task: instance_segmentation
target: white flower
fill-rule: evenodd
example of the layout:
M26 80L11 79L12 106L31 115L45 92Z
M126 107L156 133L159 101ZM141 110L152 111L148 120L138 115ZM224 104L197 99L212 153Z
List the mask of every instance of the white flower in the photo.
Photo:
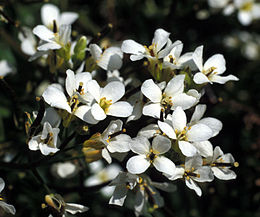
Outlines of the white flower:
M66 203L62 197L58 194L51 194L45 196L45 200L46 204L43 204L42 207L45 208L48 206L53 213L57 214L58 211L59 216L65 217L68 216L67 213L73 214L73 215L77 213L82 213L88 211L89 208L85 206L79 204L71 203ZM49 217L52 217L52 215L49 215Z
M162 29L157 29L154 34L154 39L153 37L152 44L152 45L148 46L150 47L144 46L132 40L127 40L123 41L121 48L121 49L124 53L131 54L130 59L133 61L140 60L144 58L145 57L149 59L160 59L165 57L176 44L172 44L169 38L170 33Z
M89 91L95 99L96 103L93 104L91 108L91 112L94 118L99 121L105 119L107 115L111 115L117 117L127 117L131 115L133 110L132 106L127 102L125 101L117 101L122 98L125 93L125 85L120 82L116 81L108 83L104 88L101 88L98 83L94 80L93 80L88 83L88 85Z
M185 178L185 182L187 187L194 190L197 194L198 196L202 196L202 192L200 188L196 183L197 182L211 182L214 178L213 174L209 166L202 166L203 161L201 157L197 155L193 157L187 157L185 160L185 165L183 166L177 166L175 172L175 174L171 177L168 178L171 180L175 180L181 178Z
M64 24L67 25L69 25L75 22L75 21L78 17L78 14L74 12L64 12L60 13L60 11L58 7L52 4L44 4L41 9L41 19L43 24L50 29L53 30L53 25L55 20L57 27L58 27Z
M194 105L195 101L196 103L196 98L187 94L183 92L184 90L184 83L185 75L177 75L169 81L166 87L162 93L162 91L160 87L156 84L154 82L152 79L147 80L142 84L141 89L142 93L151 101L145 104L143 108L143 114L149 116L156 118L160 118L161 111L165 112L166 111L173 110L180 105L183 109L187 109Z
M43 51L54 50L59 49L65 46L70 40L71 30L71 26L69 25L61 25L58 31L59 32L54 32L48 29L46 26L42 25L38 25L33 29L33 33L39 37L42 41L42 43L37 48L38 51ZM34 58L32 59L34 59L38 57L38 56ZM39 55L42 54L44 53L40 53Z
M35 36L33 34L31 29L27 27L22 27L22 32L19 32L18 37L21 42L21 49L25 54L30 55L30 56L35 54L38 51L36 50L37 42Z
M215 8L223 8L228 4L229 0L208 0L208 3L210 7Z
M3 77L7 75L8 74L9 74L15 70L10 66L6 60L1 60L0 63L0 77Z
M187 123L187 118L185 113L181 107L177 107L175 111L173 112L172 117L172 123L158 121L158 124L160 128L168 137L172 139L177 140L179 147L182 153L186 156L190 157L195 155L198 151L198 149L202 149L201 152L203 152L204 146L203 148L203 143L201 143L201 146L196 146L195 147L194 142L204 142L205 141L212 137L213 133L211 129L206 125L201 123L193 124L195 125L190 126Z
M124 153L129 151L130 150L129 143L131 142L131 138L130 136L126 134L121 134L126 131L123 128L122 130L123 122L119 119L115 121L111 121L109 125L104 131L102 134L98 133L94 134L90 139L85 141L84 143L84 147L86 148L90 148L101 149L101 154L104 159L110 164L112 161L112 157L111 159L110 153Z
M204 163L205 165L209 165L215 176L219 179L224 180L229 180L237 178L235 172L230 169L233 166L238 167L238 163L236 162L235 161L233 157L230 153L224 154L222 150L221 150L219 146L216 146L214 150L214 151L213 155L207 158L206 158Z
M29 149L34 151L39 150L40 150L43 155L48 155L52 153L55 153L60 150L57 148L58 134L60 130L59 128L52 128L50 124L47 122L45 122L43 126L43 130L42 130L41 134L38 135L31 138L28 144L29 145Z
M90 51L91 54L98 66L100 66L102 69L111 71L120 69L122 65L122 62L123 54L120 48L116 47L110 47L108 48L103 51L102 50L99 46L95 44L91 44L89 47Z
M164 57L163 62L163 68L180 69L182 69L188 66L189 67L192 69L195 67L191 64L193 63L194 64L192 60L192 52L190 52L186 53L181 56L181 54L183 47L183 43L180 41L176 41L175 44L177 44L176 46L172 48L172 49L168 55Z
M64 179L66 178L70 178L76 175L76 174L78 170L76 165L70 162L59 162L61 163L57 163L52 166L52 173L59 177L60 178Z
M212 84L213 82L223 84L231 80L236 81L239 79L235 76L233 75L223 76L219 76L224 73L226 69L226 63L224 58L222 54L216 54L211 57L206 61L204 65L203 64L203 57L202 59L203 51L203 46L198 46L195 50L193 54L193 59L200 72L196 73L193 78L195 83L200 84L204 83L208 83L208 82Z
M130 145L131 150L138 155L136 156L131 157L128 161L126 167L129 172L135 174L140 174L146 171L151 164L159 171L164 173L167 174L172 175L174 172L175 168L175 164L169 159L161 155L169 151L171 147L171 141L163 136L159 135L154 138L152 142L152 146L151 147L150 143L147 138L143 137L138 137L134 138Z
M67 75L65 85L67 93L70 97L67 99L60 85L54 84L50 85L44 92L42 96L47 103L51 106L57 108L65 110L70 113L76 116L86 122L92 124L96 124L98 121L95 120L91 114L90 108L90 104L94 98L89 94L87 83L92 79L91 74L87 72L79 73L75 75L73 71L69 70L66 71Z
M112 186L116 186L116 187L111 198L110 199L109 204L115 204L113 205L123 206L125 199L126 199L128 190L132 190L136 186L138 178L138 176L130 173L124 172L120 172L116 178L108 185Z
M189 126L191 126L195 124L199 124L199 123L203 124L207 126L211 129L213 133L212 137L216 136L220 131L221 130L223 125L222 122L215 118L209 117L202 118L206 110L206 105L202 104L195 106L195 110L192 116L190 121Z
M15 207L12 205L6 203L2 197L0 197L0 207L2 208L7 212L13 214L11 215L15 215L16 211ZM0 180L0 193L1 193L5 186L5 183L3 179L1 177Z
M121 167L116 164L112 164L108 166L99 171L95 171L95 174L90 176L85 180L84 185L88 187L88 186L92 186L99 185L106 182L110 181L116 178L116 177L122 169ZM110 186L106 186L100 189L101 193L106 197L111 197L112 194L115 188L116 187ZM97 162L94 162L88 165L91 167L93 165L91 164L95 164Z
M250 25L251 23L254 19L259 19L260 17L260 3L255 3L255 1L253 0L234 0L234 6L239 10L238 13L238 19L242 25Z
M140 90L139 92L138 92L134 94L128 99L129 103L133 106L133 110L132 114L128 117L127 122L128 122L140 119L142 115L143 105L144 105L143 100L143 95Z

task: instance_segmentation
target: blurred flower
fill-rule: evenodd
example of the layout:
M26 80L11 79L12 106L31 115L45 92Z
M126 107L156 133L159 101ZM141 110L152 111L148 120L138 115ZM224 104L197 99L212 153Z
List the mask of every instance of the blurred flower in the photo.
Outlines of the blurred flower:
M11 215L15 215L16 211L15 207L12 205L8 204L2 200L4 200L1 196L0 198L0 207L1 207L7 212L13 214ZM0 180L0 193L1 193L5 186L5 183L3 179L1 177Z

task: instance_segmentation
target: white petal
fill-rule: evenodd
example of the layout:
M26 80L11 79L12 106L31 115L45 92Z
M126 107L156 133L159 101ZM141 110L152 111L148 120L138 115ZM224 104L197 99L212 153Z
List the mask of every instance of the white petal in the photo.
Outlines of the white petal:
M186 133L186 135L189 141L197 142L204 141L205 141L212 137L213 133L213 131L207 126L203 124L196 124L190 127L192 128Z
M148 139L153 137L160 132L159 127L155 124L149 124L149 125L143 128L138 132L137 136L140 136L148 138Z
M69 42L71 35L71 25L61 25L59 29L59 42L65 45Z
M184 168L179 166L178 165L175 169L174 174L172 176L168 176L168 177L170 180L174 180L178 179L183 178L183 176L185 172Z
M203 46L200 46L196 48L192 56L195 63L200 71L202 72L203 68L203 62L202 64L203 58L202 60L203 52Z
M112 103L114 103L118 101L118 100L122 98L125 93L125 87L123 83L122 82L114 81L109 83L102 89L100 98L106 97L106 100L112 100Z
M171 147L171 141L167 138L163 136L159 135L155 137L152 142L152 148L155 152L156 150L156 154L163 154L169 151Z
M52 85L51 85L44 91L43 95L42 95L46 103L47 103L52 107L63 109L71 113L71 109L67 102L66 96L64 94L61 90L56 87Z
M4 188L5 186L5 183L3 179L1 177L0 180L0 191L1 193Z
M102 50L98 45L94 44L90 44L89 46L90 52L95 61L98 61L100 59L102 52Z
M71 203L66 203L65 210L71 214L75 214L79 212L80 213L81 213L85 212L89 210L89 208L79 204Z
M212 172L210 167L208 166L202 166L200 167L193 172L200 175L198 176L200 177L192 177L195 181L200 182L209 182L213 181L214 177L213 172Z
M207 76L206 77L203 73L199 72L200 73L196 73L193 78L194 82L197 84L201 84L210 82L210 81Z
M175 171L175 164L169 159L163 156L158 156L154 159L153 164L154 166L158 171L162 172L168 176L173 176Z
M186 128L187 120L186 115L182 108L181 107L177 107L173 113L172 116L172 123L174 130L176 130L180 132L184 129L185 126Z
M159 87L158 88L158 84L157 86L152 79L148 79L150 80L147 80L142 84L141 89L142 93L149 99L153 102L160 102L162 95L162 93Z
M33 33L39 37L41 39L45 41L52 42L51 38L52 39L54 39L55 35L54 37L54 33L45 26L43 25L38 25L33 29Z
M143 113L144 115L153 117L158 119L160 118L161 108L160 103L155 103L149 102L145 104L143 108Z
M144 46L132 40L124 40L122 44L121 49L124 53L131 54L136 54L136 55L145 53L145 49Z
M75 22L78 18L78 14L73 12L63 12L62 14L61 12L60 21L59 25L60 25L64 24L69 25Z
M158 121L158 125L159 127L162 131L164 133L170 138L172 139L176 139L176 135L174 130L173 127L168 124L164 122Z
M124 153L122 152L127 152L131 149L130 148L131 137L125 134L121 134L113 138L113 141L110 141L107 147L107 148L111 153L115 152Z
M204 65L204 69L206 70L210 68L211 67L216 67L216 69L212 73L217 72L218 75L224 73L224 72L226 69L226 63L223 55L221 54L216 54L214 55L207 60Z
M236 176L235 172L227 168L223 168L213 167L211 168L214 174L214 176L215 176L219 179L223 180L227 180L236 179L237 176Z
M58 22L60 12L58 7L52 4L44 4L41 9L41 18L42 22L44 25L49 27L50 26L53 24L53 20L56 20L54 21Z
M122 101L118 101L120 102L117 102L113 104L109 107L107 112L106 113L107 115L111 115L117 117L128 117L132 114L133 108L128 102Z
M216 160L216 159L223 155L224 155L224 154L220 147L218 146L216 146L213 153L213 159L212 159L214 163Z
M101 89L99 85L96 80L92 80L87 83L88 90L90 93L95 99L99 104L99 102L101 97L100 96Z
M202 142L194 142L192 143L193 145L197 150L199 154L200 155L206 158L212 156L213 154L213 148L212 144L208 141L204 141Z
M83 105L78 107L74 114L76 116L82 120L90 124L94 124L98 123L99 120L96 120L93 116L91 112L91 107L86 105Z
M167 42L169 37L170 33L162 29L157 29L154 34L154 37L152 43L155 44L156 48L157 53L159 51L160 51Z
M130 148L134 153L142 155L147 155L145 154L149 153L150 149L150 144L149 140L145 137L138 136L140 137L133 138L131 143L130 144Z
M59 149L55 147L50 147L46 144L40 143L39 146L39 148L42 154L46 156L47 155L52 154L50 153L55 153L59 151Z
M40 46L37 47L37 50L40 51L44 51L53 50L60 49L61 47L61 45L60 45L55 42L48 42L50 43L45 43Z
M182 154L188 157L192 157L192 156L196 155L197 151L197 150L191 143L184 141L180 141L178 142L179 146L180 150L181 150Z
M67 75L65 83L66 89L67 92L70 97L74 94L73 93L76 89L77 88L76 85L75 75L73 71L69 69L66 72Z
M99 104L96 103L92 106L91 111L92 116L93 114L94 119L99 120L97 121L104 120L106 117L106 115L104 111L99 105Z
M202 118L206 110L206 105L204 104L199 104L201 105L197 105L195 108L195 110L191 118L190 124L191 122L191 124L196 123Z
M251 13L247 11L239 11L238 16L238 20L239 20L241 24L246 26L250 24L251 24L253 18Z
M36 53L35 44L33 43L28 39L24 39L21 43L21 49L25 54L30 55L30 56L35 54Z
M236 81L240 80L235 76L234 75L222 76L214 75L211 77L211 81L216 83L223 84L227 82L228 81Z
M123 206L124 202L126 198L128 189L127 188L125 185L117 185L115 189L113 194L109 201L109 204L115 204L113 205Z
M39 143L41 140L41 135L36 136L32 137L28 143L29 149L34 151L39 150Z
M184 83L185 75L178 75L176 76L169 81L166 87L164 92L165 92L167 96L174 96L183 92L184 88Z
M199 186L190 178L189 180L185 179L186 186L191 189L195 191L198 196L201 196L202 194L202 192Z
M112 159L107 149L105 148L103 148L102 151L102 156L110 165L112 163Z
M145 204L145 193L143 189L141 189L136 192L135 200L134 209L136 217L140 216L145 208L144 206Z
M148 161L146 158L146 156L142 155L137 155L139 156L134 156L130 158L127 162L126 167L128 171L129 172L133 174L140 174L146 171L150 165L149 159Z
M222 122L215 118L208 117L206 118L201 119L198 123L199 123L203 124L207 126L211 129L213 133L212 137L216 136L220 131L221 130L223 125Z
M184 110L191 108L195 103L197 99L194 97L184 93L180 94L172 98L173 106L172 105L171 109L174 109L179 106Z
M122 65L122 60L123 54L120 48L115 47L111 47L107 49L106 49L101 57L98 61L97 64L102 68L105 70L113 71L114 70L120 69Z
M185 170L191 170L193 168L197 169L198 168L202 166L203 162L203 160L201 156L200 155L196 155L192 157L187 157L185 160Z
M7 202L1 201L0 202L0 207L1 207L7 212L13 214L11 215L15 215L16 211L15 207L12 205L5 203Z

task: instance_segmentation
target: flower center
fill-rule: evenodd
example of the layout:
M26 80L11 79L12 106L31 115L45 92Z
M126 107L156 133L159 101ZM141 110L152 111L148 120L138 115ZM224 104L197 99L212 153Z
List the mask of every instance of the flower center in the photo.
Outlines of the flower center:
M158 154L155 150L151 149L150 148L150 152L145 156L149 159L150 163L154 163L152 162L156 159L154 158L157 158L157 154Z
M194 173L195 168L192 167L191 170L185 170L184 175L184 176L188 181L191 177L195 177L200 178L200 174Z
M175 65L177 65L177 61L176 58L175 58L171 55L169 55L169 62Z
M100 99L100 103L99 104L102 109L103 109L105 113L107 113L110 106L111 104L112 106L112 100L106 100L106 97L104 97Z
M213 67L208 68L210 69L204 70L203 69L202 73L205 74L205 76L210 77L208 76L218 73L215 71L214 73L215 68L216 70L217 68L213 66Z
M74 94L71 98L69 102L68 103L71 108L72 113L74 113L77 109L79 102L78 95L76 94Z
M144 46L145 49L147 54L153 57L155 57L156 53L155 51L156 49L156 44L153 43L153 44L148 47L146 46Z
M47 135L46 139L42 140L43 143L48 145L49 146L54 148L55 147L54 144L53 133L51 132L50 131Z
M241 8L242 11L247 11L247 12L252 10L253 4L252 2L247 2L243 4Z
M190 128L192 127L183 127L185 128L181 131L175 130L176 136L177 136L177 140L181 140L188 141L187 135L186 135L188 130L192 129Z
M80 82L79 85L78 90L77 88L77 92L81 95L84 95L85 93L84 94L83 82Z
M171 96L167 96L166 93L163 93L162 96L161 103L160 101L162 108L163 106L163 111L170 109L173 105L172 98Z

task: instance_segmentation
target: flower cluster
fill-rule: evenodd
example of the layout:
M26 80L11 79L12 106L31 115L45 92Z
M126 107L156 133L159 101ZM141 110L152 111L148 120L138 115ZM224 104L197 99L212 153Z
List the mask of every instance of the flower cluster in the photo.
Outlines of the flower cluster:
M200 103L205 91L204 87L215 83L223 84L229 81L238 81L237 77L233 75L222 76L226 69L226 63L223 54L216 54L207 59L203 58L203 46L198 46L195 50L182 54L184 44L179 39L174 42L170 39L170 33L163 29L157 29L150 45L143 45L130 39L114 46L98 44L101 33L95 38L84 36L76 38L71 35L72 29L71 25L77 20L78 14L71 12L61 12L57 7L51 4L45 4L41 11L42 25L38 25L31 30L27 28L18 36L22 40L21 49L30 56L29 61L39 61L35 64L48 66L54 82L50 83L42 92L39 100L43 105L32 117L27 113L28 118L27 127L27 138L28 148L32 151L39 151L50 159L67 151L74 150L72 157L83 155L85 159L85 166L90 168L93 174L85 180L85 186L98 185L109 181L113 191L109 204L122 206L130 190L135 192L136 198L134 209L136 216L141 215L163 206L164 202L159 190L173 192L175 188L172 183L177 179L183 179L187 187L195 191L198 196L203 195L198 183L213 181L214 177L224 180L236 179L236 175L232 168L239 166L231 154L224 154L218 145L214 147L209 140L218 135L222 128L222 121L212 117L204 117L207 106ZM82 205L67 203L59 194L48 194L42 207L49 211L52 216L64 216L68 213L86 212L88 208ZM130 54L130 61L143 61L145 69L150 73L150 77L146 80L137 75L129 78L123 69L123 57ZM79 170L75 161L54 164L52 170L56 177L64 179L72 176L76 176ZM65 149L68 132L73 132L73 136L69 141L75 138L82 143ZM235 1L235 6L240 9L258 7L251 1L242 4L241 1ZM149 175L151 170L162 176L167 182L154 182ZM109 166L105 169L93 169L93 163L100 162L103 158ZM248 13L239 16L244 24L248 24L254 17ZM14 208L4 203L2 207L14 214ZM115 166L113 162L121 163L123 167ZM186 115L193 110L191 118ZM45 110L44 101L48 108Z

